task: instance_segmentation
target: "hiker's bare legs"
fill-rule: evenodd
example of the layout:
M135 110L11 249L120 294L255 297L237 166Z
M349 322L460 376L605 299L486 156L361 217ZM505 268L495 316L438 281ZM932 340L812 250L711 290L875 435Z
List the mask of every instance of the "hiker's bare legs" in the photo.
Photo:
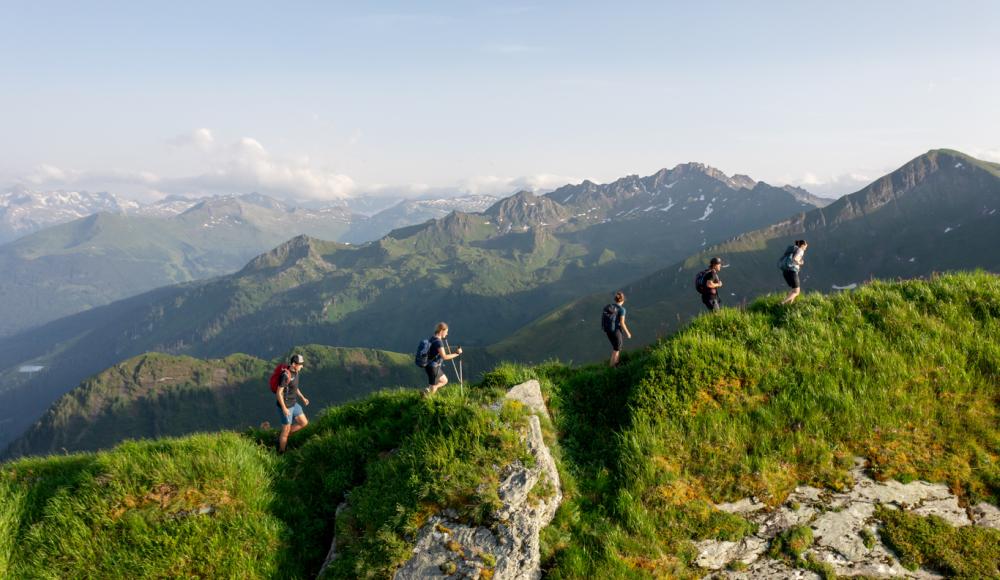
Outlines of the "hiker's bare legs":
M285 450L287 445L287 441L291 431L292 425L282 425L281 431L279 435L278 446L278 452L282 454Z
M800 292L800 288L795 288L790 291L788 295L780 304L784 305L792 303L796 299Z
M620 351L612 351L612 353L609 362L609 366L613 368L619 364Z
M278 449L279 453L283 453L285 451L290 434L294 433L304 428L308 425L308 420L305 415L298 415L295 419L295 424L283 425L279 437L279 442Z
M433 395L435 393L441 388L447 384L448 382L447 376L442 373L441 377L438 382L431 386L429 394Z
M303 414L299 415L295 418L295 424L290 426L289 435L298 431L304 428L308 425L308 418Z

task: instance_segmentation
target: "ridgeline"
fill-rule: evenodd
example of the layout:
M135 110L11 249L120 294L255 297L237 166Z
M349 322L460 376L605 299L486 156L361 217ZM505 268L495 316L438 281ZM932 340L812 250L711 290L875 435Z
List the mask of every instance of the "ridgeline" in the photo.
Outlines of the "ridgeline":
M552 416L545 435L558 463L565 501L540 538L544 575L553 578L699 577L707 572L697 566L695 542L708 539L738 541L756 528L741 516L716 509L716 503L750 497L777 507L802 483L834 491L850 488L856 457L875 480L944 482L964 506L1000 502L1000 277L978 271L903 282L874 282L837 295L806 294L790 307L780 307L778 295L762 297L747 307L699 317L672 336L638 352L626 352L621 368L501 365L464 392L451 385L431 400L410 391L387 391L325 411L292 440L289 453L278 457L272 449L273 431L228 432L123 444L110 451L18 460L0 467L0 577L313 577L336 536L339 556L327 571L328 578L389 577L409 557L417 529L433 514L448 508L470 523L496 525L497 484L507 466L529 460L523 440L525 410L508 402L496 414L488 408L509 387L528 378L539 378ZM1000 531L977 525L959 529L900 510L877 511L879 537L910 565L962 578L1000 575ZM773 540L771 556L831 576L832 567L801 555L813 538L808 529L795 528ZM492 576L490 555L481 554L480 578ZM346 495L351 505L351 517L334 517Z

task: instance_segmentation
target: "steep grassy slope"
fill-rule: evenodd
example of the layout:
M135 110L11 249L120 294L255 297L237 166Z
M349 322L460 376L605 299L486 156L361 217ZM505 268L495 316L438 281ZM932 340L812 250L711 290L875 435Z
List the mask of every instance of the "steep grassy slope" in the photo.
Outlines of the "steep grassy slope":
M865 188L825 207L804 213L764 229L747 233L691 256L681 262L623 286L628 298L629 322L636 342L626 342L626 348L647 344L674 331L690 317L704 310L693 283L697 271L706 268L710 256L722 256L728 264L720 274L724 284L721 294L724 307L745 304L763 293L788 290L775 263L786 247L799 237L811 242L802 273L803 290L829 292L873 279L911 278L936 272L980 268L1000 273L1000 169L996 166L947 149L924 154ZM616 288L610 285L606 292L584 297L559 307L490 349L495 358L509 359L526 344L542 356L578 361L592 360L607 355L607 343L599 329L599 312Z
M709 503L753 496L772 504L780 503L798 483L843 490L854 456L863 457L875 478L920 479L947 483L966 503L1000 502L1000 277L981 272L899 283L873 283L853 292L827 297L812 294L792 308L779 307L777 294L756 301L745 312L734 310L700 317L671 338L633 355L616 372L595 366L574 371L548 368L555 382L556 421L567 456L577 467L581 495L548 533L561 546L549 566L552 577L615 577L692 574L691 539L737 539L748 531L743 521L712 510ZM966 557L986 557L999 574L996 550Z
M0 573L11 575L105 575L125 563L139 576L188 575L300 578L317 570L333 536L332 517L344 493L349 491L356 518L335 532L347 550L333 577L387 577L406 556L419 523L443 506L457 507L464 518L475 522L493 500L496 467L524 455L517 436L519 414L513 407L496 416L481 407L504 388L531 376L540 376L552 413L566 500L541 540L545 571L549 578L698 577L692 541L709 538L737 540L752 530L744 519L715 510L710 503L752 496L778 504L798 482L838 489L848 486L853 457L862 456L874 477L944 482L966 502L1000 502L1000 278L983 272L896 283L875 283L835 296L810 295L791 308L779 307L777 294L758 300L746 310L701 316L668 340L626 356L621 368L501 365L463 397L452 387L430 401L405 392L383 394L327 411L280 459L237 435L204 435L160 442L130 443L108 453L16 461L0 468ZM935 521L883 515L881 533L901 549L906 560L950 573L1000 574L1000 531L982 530L956 533ZM257 433L266 444L274 435Z
M9 446L6 456L33 455L66 451L94 450L108 448L126 439L156 438L223 429L240 429L259 425L265 421L276 424L275 400L266 383L276 362L239 354L214 360L150 353L127 360L90 378L58 400L28 431ZM424 373L412 363L412 356L370 349L340 348L310 345L294 349L305 356L308 364L301 377L301 385L311 404L306 410L308 415L315 415L328 406L356 399L388 386L423 386L426 381Z

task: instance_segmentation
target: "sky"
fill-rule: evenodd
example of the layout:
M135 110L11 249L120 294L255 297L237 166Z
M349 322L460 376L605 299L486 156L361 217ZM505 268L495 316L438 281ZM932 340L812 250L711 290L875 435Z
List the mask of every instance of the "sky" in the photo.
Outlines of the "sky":
M587 179L602 183L694 160L780 186L789 182L828 197L848 193L930 149L950 147L987 160L1000 161L1000 3L989 0L924 1L616 2L337 2L209 1L135 2L0 0L0 188L20 184L35 189L88 189L151 202L169 194L195 195L258 192L293 200L338 200L350 196L455 192L506 194L522 188L542 190Z

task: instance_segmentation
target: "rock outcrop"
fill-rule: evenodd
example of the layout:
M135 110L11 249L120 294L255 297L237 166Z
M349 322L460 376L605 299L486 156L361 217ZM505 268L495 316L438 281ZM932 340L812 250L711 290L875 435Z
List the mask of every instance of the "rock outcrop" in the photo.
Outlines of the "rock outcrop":
M509 474L501 481L498 492L502 506L495 514L495 524L490 527L473 527L454 521L453 514L444 513L432 517L419 532L413 557L397 571L395 578L399 580L434 578L481 578L483 570L489 570L495 580L540 578L540 558L539 531L551 521L562 499L561 485L556 465L543 439L539 414L548 416L537 381L529 381L513 388L507 395L507 399L519 401L535 413L529 417L526 444L536 463L531 468L516 463Z
M557 467L543 439L540 416L548 417L538 381L529 381L511 389L505 398L520 402L532 411L527 422L526 445L535 461L530 467L518 462L501 470L506 475L500 482L498 493L501 504L493 515L493 523L490 527L472 526L458 521L455 511L446 510L431 517L418 533L412 557L393 576L399 580L438 578L465 579L491 578L495 580L536 579L540 577L540 552L539 533L552 519L563 498ZM327 565L337 557L335 542L327 557Z
M751 499L716 506L721 510L737 514L758 525L757 532L737 542L707 540L697 544L699 554L696 564L729 578L820 578L816 573L791 567L788 563L763 556L773 539L794 526L809 525L815 542L806 553L821 562L831 565L838 576L937 578L941 577L926 570L912 571L904 568L892 553L880 542L875 515L877 505L906 510L921 516L937 515L953 526L977 525L988 527L1000 527L1000 510L988 504L980 504L967 510L959 505L957 499L946 486L918 481L905 484L896 481L878 482L868 477L860 460L852 472L856 485L848 492L836 493L807 486L798 487L781 506L773 510Z

